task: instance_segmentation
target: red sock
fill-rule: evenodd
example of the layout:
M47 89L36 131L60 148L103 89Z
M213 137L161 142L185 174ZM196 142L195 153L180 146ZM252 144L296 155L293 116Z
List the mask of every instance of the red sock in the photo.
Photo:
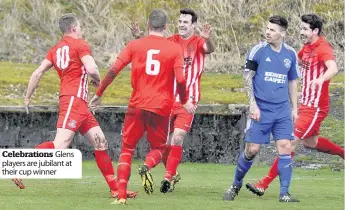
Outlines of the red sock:
M344 148L343 148L329 140L329 139L323 137L319 137L318 140L317 144L315 149L316 149L320 152L326 153L328 154L337 155L343 158L344 160Z
M162 159L162 153L164 152L165 148L165 147L161 148L151 149L149 153L146 156L145 161L145 165L150 169L154 168L155 166L159 164L161 159Z
M278 158L279 160L278 156L273 163L267 175L258 182L263 185L266 189L272 181L278 176ZM293 157L295 153L293 152L291 152L291 157Z
M45 142L44 142L36 146L35 149L55 149L55 147L53 141L47 141Z
M95 150L94 153L95 158L97 165L105 179L110 189L110 190L115 191L117 190L117 183L114 176L114 171L112 161L111 159L105 150Z
M167 163L167 159L170 153L171 147L172 146L168 145L165 150L162 157L162 161L165 167L166 167Z
M119 161L117 170L118 190L118 199L126 199L127 197L127 186L131 171L131 164L132 158L134 151L133 149L126 148L126 146L124 143L122 148Z
M166 171L164 177L165 178L170 180L172 176L174 176L176 173L177 168L179 164L180 163L182 158L183 150L182 146L178 146L174 145L170 147L170 153L167 160Z

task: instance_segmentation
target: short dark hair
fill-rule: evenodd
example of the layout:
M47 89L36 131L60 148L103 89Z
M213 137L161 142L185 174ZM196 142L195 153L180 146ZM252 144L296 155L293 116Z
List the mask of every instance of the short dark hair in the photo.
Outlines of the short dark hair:
M66 33L70 32L71 28L76 24L78 20L76 15L73 13L68 13L61 16L58 21L59 29L60 27L61 32Z
M167 24L167 20L168 18L166 13L162 10L158 9L153 9L149 16L149 21L148 21L150 29L154 31L158 31L160 32L164 30L164 25Z
M180 15L182 14L186 14L184 15L188 14L192 16L192 23L197 22L198 17L196 13L190 8L184 8L180 10Z
M285 31L288 27L288 21L283 17L278 15L274 15L270 17L269 20L270 23L276 24L283 28Z
M302 15L301 20L303 22L309 24L311 29L313 30L317 28L319 29L318 35L320 35L322 31L323 23L323 22L322 18L315 14L311 13L312 14L306 14Z

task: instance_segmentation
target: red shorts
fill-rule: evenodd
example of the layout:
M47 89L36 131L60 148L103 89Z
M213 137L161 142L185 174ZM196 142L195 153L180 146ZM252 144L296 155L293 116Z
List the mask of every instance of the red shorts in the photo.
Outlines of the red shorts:
M305 106L306 105L300 105L299 108L298 112L298 117L295 123L294 128L294 135L301 139L306 139L310 137L319 135L321 123L327 117L329 109L328 108L324 109L317 108Z
M137 144L142 137L146 131L147 132L146 136L148 141L150 144L150 148L152 149L165 147L167 142L169 125L169 116L161 116L152 112L132 107L128 107L128 109L125 114L124 125L122 133L122 141L130 147L130 149L135 149Z
M90 111L86 102L83 100L75 96L61 96L59 100L59 117L57 123L57 128L61 128L68 129L75 132L79 130L82 135L86 133L90 129L99 125L93 114Z
M184 130L188 133L190 129L194 118L194 114L189 114L183 107L181 103L175 103L173 109L172 116L171 114L170 128L170 132L174 132L174 128L179 128Z

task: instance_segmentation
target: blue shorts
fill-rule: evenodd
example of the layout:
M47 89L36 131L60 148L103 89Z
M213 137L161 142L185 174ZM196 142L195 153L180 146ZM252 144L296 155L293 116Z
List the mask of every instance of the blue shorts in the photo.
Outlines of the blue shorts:
M262 101L257 98L257 104L260 110L260 118L259 122L253 120L249 118L247 122L247 127L245 131L245 142L251 143L262 144L270 144L270 138L271 132L273 136L274 141L283 139L294 140L293 129L293 123L291 113L291 106L289 101L277 104L270 103Z

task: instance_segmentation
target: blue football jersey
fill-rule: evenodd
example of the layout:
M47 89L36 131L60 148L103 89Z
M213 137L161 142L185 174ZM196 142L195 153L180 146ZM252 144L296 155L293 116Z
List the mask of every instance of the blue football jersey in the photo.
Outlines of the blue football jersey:
M280 52L273 51L270 46L267 42L261 42L250 50L247 56L247 60L254 61L258 65L257 68L256 73L253 79L254 96L257 98L267 102L274 103L280 103L285 102L289 100L288 83L289 80L296 80L299 76L299 72L296 52L293 48L288 45L284 43Z

